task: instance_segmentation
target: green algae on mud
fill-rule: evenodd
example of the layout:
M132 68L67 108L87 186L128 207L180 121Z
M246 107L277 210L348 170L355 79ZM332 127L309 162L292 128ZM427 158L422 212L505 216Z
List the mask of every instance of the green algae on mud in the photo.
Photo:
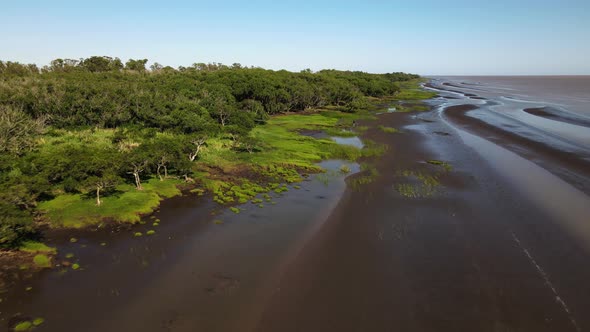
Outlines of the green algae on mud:
M382 131L386 133L400 133L401 131L396 128L390 127L388 127L380 125L380 126L377 127Z
M41 268L51 268L52 266L51 258L48 256L44 254L38 254L34 256L33 261L36 267Z
M442 167L447 172L452 170L452 165L447 162L438 160L428 160L427 163L430 164Z

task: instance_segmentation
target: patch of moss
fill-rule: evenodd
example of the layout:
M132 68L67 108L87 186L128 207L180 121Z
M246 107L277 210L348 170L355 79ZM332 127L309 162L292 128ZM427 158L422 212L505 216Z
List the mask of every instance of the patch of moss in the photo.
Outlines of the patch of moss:
M382 131L386 133L399 133L401 132L397 129L392 127L388 127L380 125L378 128Z
M155 230L150 230L146 232L146 235L150 236L148 235L154 235L156 233Z
M36 266L42 268L49 268L52 266L51 262L51 258L44 254L38 254L34 256L33 261Z
M239 214L240 213L240 209L236 207L230 207L230 210L236 214Z
M24 321L19 323L14 327L14 331L19 332L25 331L29 331L34 327L32 322L30 321Z
M143 234L140 232L135 232L134 235L134 237L141 237Z
M42 325L45 321L45 319L40 317L36 318L32 321L32 322L34 326L38 326Z
M214 220L213 223L217 225L219 225L223 224L223 221L221 220Z
M76 263L72 264L71 268L74 270L76 270L80 269L80 265Z
M452 166L447 162L438 160L428 160L427 163L430 164L442 167L446 171L448 172L452 170Z
M40 242L30 241L25 241L27 242L23 242L23 243L19 249L22 251L33 253L37 252L48 253L56 253L56 248L50 247Z

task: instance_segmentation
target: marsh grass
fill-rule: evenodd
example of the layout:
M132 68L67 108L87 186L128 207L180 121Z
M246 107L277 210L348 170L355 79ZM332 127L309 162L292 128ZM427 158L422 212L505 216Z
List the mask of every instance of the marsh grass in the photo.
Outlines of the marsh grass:
M444 170L448 172L452 170L452 165L447 162L438 160L428 160L427 163L433 165L439 166L443 168Z
M162 199L180 195L180 191L176 186L182 182L174 179L162 181L152 179L144 183L144 190L139 191L129 184L122 184L117 187L117 193L103 198L102 206L97 206L94 199L89 199L80 194L66 194L60 195L53 199L39 203L39 209L45 212L53 226L77 228L98 223L105 219L111 219L118 222L138 223L142 214L152 213L158 206Z
M26 252L33 253L45 253L54 254L57 252L56 248L50 247L40 242L30 241L25 241L23 243L19 249Z
M34 265L40 268L50 268L52 267L51 258L44 254L38 254L34 256L33 261Z
M400 195L410 198L420 198L432 196L440 185L440 182L437 175L431 175L416 171L405 170L398 173L398 175L404 177L405 182L399 183L394 186Z
M364 162L361 166L361 173L357 176L350 179L348 183L353 189L357 189L361 186L371 183L376 180L380 173L379 172L376 167L372 165Z
M33 325L35 326L39 326L43 324L45 320L43 319L45 318L37 317L39 318L35 318L32 322Z
M434 98L438 94L431 91L423 90L420 86L421 81L423 80L417 79L404 82L398 82L394 83L402 90L394 95L394 99L399 100L422 100Z
M397 129L392 127L388 127L380 125L378 128L382 131L386 133L400 133L401 131Z
M15 325L14 330L14 331L19 332L28 331L32 330L34 326L32 322L30 321L24 321Z

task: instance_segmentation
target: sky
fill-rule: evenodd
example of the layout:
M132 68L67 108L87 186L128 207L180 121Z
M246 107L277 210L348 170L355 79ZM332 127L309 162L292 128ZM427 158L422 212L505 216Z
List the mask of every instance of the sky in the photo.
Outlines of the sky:
M308 68L314 70L326 69L359 70L376 73L400 71L429 75L590 75L590 0L570 1L520 0L488 0L354 1L290 0L258 1L190 1L186 0L150 1L60 1L0 0L0 60L45 65L55 58L83 58L95 55L118 57L125 61L130 58L140 58L175 67L201 62L238 63L249 66L297 71Z

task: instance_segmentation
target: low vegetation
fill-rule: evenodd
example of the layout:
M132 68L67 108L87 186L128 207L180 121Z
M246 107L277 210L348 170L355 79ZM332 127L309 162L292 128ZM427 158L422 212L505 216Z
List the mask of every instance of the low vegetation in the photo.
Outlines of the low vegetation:
M400 133L400 130L397 129L392 127L388 127L380 125L378 128L382 131L386 133Z
M404 180L396 185L396 189L400 195L410 198L416 198L432 196L440 185L440 182L436 174L430 174L417 171L406 170L399 172L399 176Z
M435 165L441 167L446 171L448 172L452 170L452 165L447 162L438 160L428 160L427 162L428 164Z

